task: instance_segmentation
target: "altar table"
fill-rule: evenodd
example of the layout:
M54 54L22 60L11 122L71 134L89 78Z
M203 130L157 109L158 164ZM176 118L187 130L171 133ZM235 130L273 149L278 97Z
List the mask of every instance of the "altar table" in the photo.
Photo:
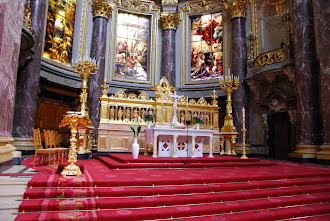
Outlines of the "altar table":
M190 157L203 157L203 149L202 142L208 142L210 147L209 153L209 157L213 159L213 138L214 130L202 129L198 130L191 128L186 129L166 128L158 128L154 127L153 130L153 157L155 158L159 156L162 157L187 157L187 150ZM157 151L163 154L157 154ZM188 136L188 142L186 141ZM166 151L168 152L166 155Z

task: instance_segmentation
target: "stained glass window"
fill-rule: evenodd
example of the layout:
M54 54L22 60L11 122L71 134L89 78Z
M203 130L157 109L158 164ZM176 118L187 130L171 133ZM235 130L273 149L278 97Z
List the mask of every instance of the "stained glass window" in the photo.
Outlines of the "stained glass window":
M131 14L129 13L119 12L117 19L116 44L115 67L115 77L118 78L127 79L148 80L148 65L149 35L149 28L150 18L147 16Z
M71 65L72 55L72 51L74 28L75 17L76 7L76 0L49 0L49 5L48 9L47 22L45 34L45 40L43 57L65 65Z
M222 12L217 13L199 16L195 16L191 17L191 55L191 81L209 80L216 79L223 75L223 39Z

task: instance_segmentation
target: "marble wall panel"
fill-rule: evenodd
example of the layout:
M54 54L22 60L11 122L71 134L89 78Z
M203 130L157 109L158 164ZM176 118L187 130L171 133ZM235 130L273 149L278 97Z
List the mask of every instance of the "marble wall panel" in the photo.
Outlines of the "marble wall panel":
M13 112L13 108L15 100L15 87L17 72L19 57L21 37L24 2L23 0L5 0L0 2L0 97L1 95L0 104L1 109L0 114L0 137L10 137L11 135Z

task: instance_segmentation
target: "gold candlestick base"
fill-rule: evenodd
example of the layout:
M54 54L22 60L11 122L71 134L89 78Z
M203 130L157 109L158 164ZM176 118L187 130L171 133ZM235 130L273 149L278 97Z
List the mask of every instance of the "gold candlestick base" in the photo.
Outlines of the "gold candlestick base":
M248 157L246 155L246 142L245 144L246 133L247 129L246 128L242 128L244 129L241 129L243 133L243 152L241 158L242 159L248 159Z
M78 125L83 127L87 129L86 123L84 118L73 112L74 113L65 116L62 121L59 127L61 127L69 125L70 127L71 136L70 141L70 146L69 157L68 161L71 165L66 166L61 173L62 176L81 176L82 174L80 170L79 166L75 165L75 163L77 160L76 144L77 140L76 137L77 133Z

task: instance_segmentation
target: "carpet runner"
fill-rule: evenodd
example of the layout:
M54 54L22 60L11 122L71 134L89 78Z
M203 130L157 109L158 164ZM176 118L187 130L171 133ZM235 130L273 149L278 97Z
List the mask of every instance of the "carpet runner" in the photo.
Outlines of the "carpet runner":
M151 161L147 158L141 158L142 163L129 158L129 155L124 156L115 157L107 158L120 164L138 166L116 170L110 169L104 158L78 161L84 165L85 173L80 177L62 177L54 171L47 173L43 169L43 172L34 176L28 184L28 188L24 195L24 199L19 208L19 213L16 220L169 220L258 220L288 220L294 217L304 221L327 220L330 215L330 168L319 166L277 161L269 161L254 159L244 163L263 163L259 165L238 165L234 167L213 167L172 169L158 166L162 164L172 164L165 159L156 159L159 161ZM195 164L229 164L242 163L239 158L218 156L217 159L207 159L201 158L202 162L196 160ZM138 168L140 164L148 164L148 167ZM173 164L180 164L179 160Z

